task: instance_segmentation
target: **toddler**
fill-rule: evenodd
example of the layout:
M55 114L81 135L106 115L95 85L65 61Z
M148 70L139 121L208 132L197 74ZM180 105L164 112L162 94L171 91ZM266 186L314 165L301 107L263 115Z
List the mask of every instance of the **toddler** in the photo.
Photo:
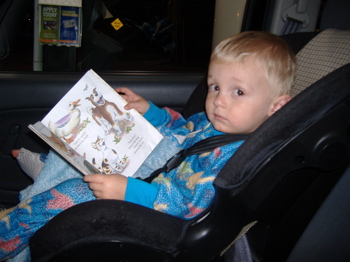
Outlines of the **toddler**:
M235 134L248 134L254 132L262 123L290 100L290 89L293 81L296 61L294 55L285 42L277 36L264 32L244 32L225 39L216 47L211 56L207 78L208 92L205 105L205 111L185 119L178 113L168 108L160 109L127 88L117 88L116 92L121 92L128 103L124 109L134 108L139 112L157 128L171 144L174 152L189 147L206 138L226 133ZM128 201L184 219L190 219L198 215L209 206L215 195L213 182L223 166L244 141L238 141L217 148L210 152L187 157L180 166L167 173L161 173L150 183L131 177L125 177L119 174L108 175L96 174L66 180L50 189L23 201L17 206L0 213L0 259L15 256L28 245L29 239L35 232L57 214L74 205L96 199L115 199ZM157 148L151 155L157 155ZM143 165L152 165L147 162Z

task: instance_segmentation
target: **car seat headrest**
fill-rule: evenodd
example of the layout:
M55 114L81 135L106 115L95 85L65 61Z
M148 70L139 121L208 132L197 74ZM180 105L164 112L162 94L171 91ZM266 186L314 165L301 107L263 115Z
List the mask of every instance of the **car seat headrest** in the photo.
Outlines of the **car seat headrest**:
M350 62L350 30L342 30L328 29L321 32L308 43L304 48L300 50L296 56L297 58L297 69L295 82L292 89L292 95L293 97L298 94L303 90L334 70Z
M304 48L297 53L297 68L296 79L293 92L294 97L291 101L263 123L247 141L241 146L224 167L214 182L217 186L225 188L239 188L241 184L245 182L252 172L277 148L307 127L313 123L326 112L338 104L343 100L350 97L350 31L346 31L330 29L320 33L306 44Z
M298 95L264 122L254 133L250 138L246 140L233 156L229 160L223 168L213 183L222 188L230 189L234 191L239 190L241 186L250 179L256 169L270 157L280 148L292 138L304 130L323 116L328 111L339 104L345 99L350 97L350 64L347 64L324 77Z

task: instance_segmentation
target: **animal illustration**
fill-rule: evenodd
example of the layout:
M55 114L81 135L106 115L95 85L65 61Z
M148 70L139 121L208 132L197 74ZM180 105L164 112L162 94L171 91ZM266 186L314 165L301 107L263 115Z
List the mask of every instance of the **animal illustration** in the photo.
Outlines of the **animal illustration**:
M99 172L102 172L104 174L111 174L115 173L112 168L111 168L109 164L108 164L104 161L103 160L100 167L96 162L95 158L93 158L92 161L93 166L99 170Z
M49 139L59 148L63 151L66 152L68 152L68 150L64 142L55 135L54 135L52 131L50 131L50 133L51 135L47 137Z
M90 101L95 107L91 107L87 110L92 116L96 123L104 129L105 135L108 135L111 128L113 128L117 135L119 136L123 133L118 124L121 119L123 119L130 121L134 119L129 115L122 112L115 104L104 99L103 94L99 92L94 88L92 93L89 97L85 98Z
M80 106L79 101L80 103L80 99L76 100L76 101L69 103L68 108L68 114L66 115L56 122L51 122L51 120L48 124L49 129L60 138L64 138L64 139L73 133L76 128L79 124L80 122L80 110L76 107Z
M103 159L101 165L102 166L97 165L95 159L92 159L92 162L97 169L105 174L120 173L125 169L127 165L127 161L124 160L120 158L118 154L115 150L108 147L104 139L98 136L95 142L92 142L92 147L97 150L103 153Z

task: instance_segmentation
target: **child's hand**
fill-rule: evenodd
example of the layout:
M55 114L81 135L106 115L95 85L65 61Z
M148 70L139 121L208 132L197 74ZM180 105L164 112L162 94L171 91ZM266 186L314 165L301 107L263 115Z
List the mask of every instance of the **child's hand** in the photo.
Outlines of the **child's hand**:
M128 102L126 106L124 108L127 110L129 110L133 108L143 115L145 113L146 113L150 106L149 102L139 95L138 95L129 89L125 87L118 87L120 88L116 88L116 90L118 93L122 93L122 97Z
M94 194L97 199L107 199L124 200L126 189L127 181L127 177L117 174L113 175L95 174L84 176L83 180L89 184L89 188L93 191Z

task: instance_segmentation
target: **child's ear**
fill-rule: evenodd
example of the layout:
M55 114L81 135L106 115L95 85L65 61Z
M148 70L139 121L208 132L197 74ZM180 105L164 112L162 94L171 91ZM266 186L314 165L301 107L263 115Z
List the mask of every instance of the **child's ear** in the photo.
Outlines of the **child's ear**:
M275 100L272 108L269 115L270 116L280 109L282 107L289 102L292 98L290 95L286 94L287 95L282 95L276 98Z

